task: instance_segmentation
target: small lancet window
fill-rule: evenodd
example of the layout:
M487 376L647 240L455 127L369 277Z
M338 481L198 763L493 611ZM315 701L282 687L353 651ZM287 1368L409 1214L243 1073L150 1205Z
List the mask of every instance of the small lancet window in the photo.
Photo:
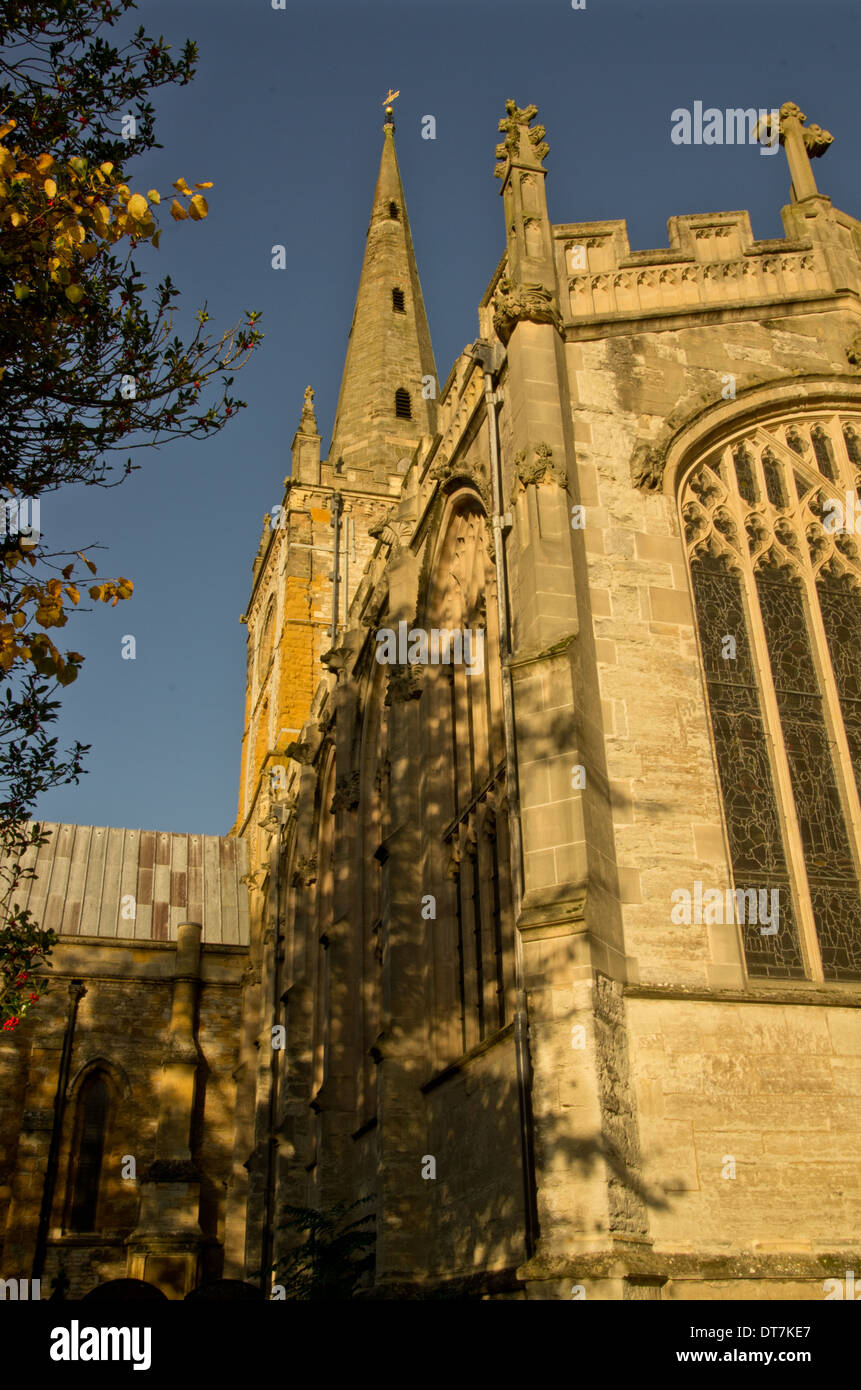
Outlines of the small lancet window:
M401 387L396 390L395 395L395 417L408 420L412 419L411 404L410 394L406 389Z
M398 204L394 201L390 201L388 205L389 216L391 220L399 220L399 209Z
M861 440L855 428L850 424L843 425L843 433L848 456L851 463L856 466L861 466Z
M86 1079L79 1095L75 1134L73 1142L74 1178L70 1219L71 1230L79 1232L89 1232L96 1229L96 1222L100 1181L104 1149L109 1097L107 1080L103 1072L96 1070Z
M821 425L817 423L811 431L811 436L815 457L820 470L832 483L837 481L831 450L830 441L826 432Z
M733 450L732 456L736 474L739 494L749 505L755 505L758 500L757 489L753 469L751 453L746 444L743 443Z
M399 288L392 288L392 303L393 311L402 313L406 313L404 291Z

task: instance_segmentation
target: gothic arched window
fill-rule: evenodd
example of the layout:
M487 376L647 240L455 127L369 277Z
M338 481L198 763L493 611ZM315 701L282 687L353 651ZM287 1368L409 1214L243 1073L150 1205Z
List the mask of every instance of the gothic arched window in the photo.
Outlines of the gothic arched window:
M429 631L438 630L441 657L444 649L442 633L448 633L454 659L427 667L429 785L432 795L427 805L428 835L433 836L438 905L433 939L440 1054L450 1057L461 1054L504 1026L511 1016L513 934L508 872L509 856L505 759L494 567L489 555L487 519L477 499L472 494L453 508L434 568L435 574L426 620Z
M269 665L274 645L275 619L275 601L273 597L269 602L263 622L258 650L258 663L257 668L258 682L263 680Z
M386 942L386 926L384 919L383 864L387 855L385 844L390 828L390 766L388 752L388 728L389 708L384 701L386 681L383 668L379 665L367 692L362 729L362 791L359 813L363 849L360 862L362 918L361 942L362 954L360 1003L362 1050L360 1122L365 1123L377 1114L377 1070L375 1052L382 1026L381 998L382 968Z
M71 1196L68 1225L73 1232L91 1232L97 1229L98 1201L110 1095L107 1075L102 1069L94 1069L86 1078L79 1090L71 1156Z
M856 491L860 481L857 442L861 420L811 413L757 424L702 457L687 474L680 499L737 902L747 907L741 928L748 972L751 976L835 981L861 979L861 560L854 538Z

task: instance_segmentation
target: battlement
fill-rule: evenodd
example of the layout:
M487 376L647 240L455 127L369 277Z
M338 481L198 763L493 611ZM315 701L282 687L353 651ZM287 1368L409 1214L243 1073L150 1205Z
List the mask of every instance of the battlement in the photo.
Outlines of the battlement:
M668 219L669 247L632 252L625 220L573 223L553 227L554 246L564 317L569 321L633 316L757 303L771 299L831 295L842 289L861 294L861 259L858 236L859 223L831 210L827 199L816 198L818 217L799 217L797 207L783 209L787 237L755 240L747 211L684 215Z

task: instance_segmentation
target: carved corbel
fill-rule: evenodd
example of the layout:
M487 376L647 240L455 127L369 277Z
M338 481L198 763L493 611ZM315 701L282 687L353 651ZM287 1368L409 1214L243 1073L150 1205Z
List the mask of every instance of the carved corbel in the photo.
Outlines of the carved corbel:
M422 680L418 667L414 664L408 663L404 665L396 664L391 666L389 670L388 685L385 701L385 706L391 706L395 701L406 702L420 698L422 693Z
M293 870L292 881L294 887L307 887L316 882L317 876L317 860L315 856L307 857L301 856L297 860Z
M665 450L659 446L654 445L638 444L634 451L630 463L632 481L634 486L644 491L656 491L661 488L666 460Z
M521 449L514 458L515 482L512 499L516 497L519 487L525 490L528 486L553 481L563 488L567 486L567 473L564 467L553 460L553 450L543 441L531 448Z
M314 757L314 750L311 745L303 741L297 741L288 744L285 755L289 759L293 760L304 766L310 765L313 761Z
M561 333L562 319L554 303L552 293L545 286L534 283L517 285L508 277L501 277L494 301L493 326L502 343L506 346L518 322L529 321L537 324L550 323Z
M340 810L355 811L359 805L361 780L359 772L356 770L350 773L341 775L336 778L335 789L329 812L335 814Z

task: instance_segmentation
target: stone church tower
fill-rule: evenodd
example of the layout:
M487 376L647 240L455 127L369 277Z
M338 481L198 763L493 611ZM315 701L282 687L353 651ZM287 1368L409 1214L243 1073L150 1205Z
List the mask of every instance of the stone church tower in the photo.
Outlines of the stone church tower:
M861 556L855 531L861 484L861 224L818 192L810 163L832 140L789 102L778 115L793 186L781 238L757 242L744 211L671 217L668 247L631 252L624 221L551 223L545 191L547 144L534 107L507 102L496 157L506 247L478 305L476 338L438 382L387 108L382 155L329 455L322 460L312 389L307 388L281 504L266 515L247 607L248 674L237 823L227 838L62 826L39 856L33 907L62 933L56 969L70 984L0 1046L0 1257L3 1277L65 1270L75 1294L127 1274L178 1298L223 1278L270 1288L293 1241L284 1209L366 1202L374 1248L360 1296L543 1299L823 1299L823 1281L861 1268L861 890ZM139 1181L120 1170L137 1154Z

